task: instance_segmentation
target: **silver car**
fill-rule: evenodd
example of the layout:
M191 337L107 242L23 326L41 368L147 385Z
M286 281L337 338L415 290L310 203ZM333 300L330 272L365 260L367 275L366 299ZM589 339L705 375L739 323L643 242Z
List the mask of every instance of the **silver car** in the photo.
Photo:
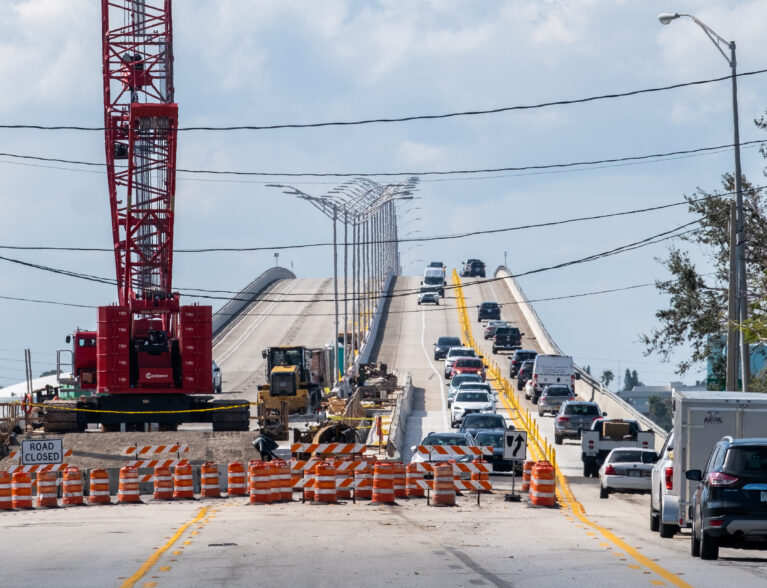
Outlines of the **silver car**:
M566 401L561 406L555 418L555 445L561 445L565 437L576 438L580 438L581 431L590 429L593 420L602 416L608 416L600 410L600 406L595 402L581 401Z
M627 447L623 448L618 447L610 451L599 470L600 484L600 499L606 499L611 492L635 492L646 493L650 491L651 477L653 465L657 459L657 454L652 450Z

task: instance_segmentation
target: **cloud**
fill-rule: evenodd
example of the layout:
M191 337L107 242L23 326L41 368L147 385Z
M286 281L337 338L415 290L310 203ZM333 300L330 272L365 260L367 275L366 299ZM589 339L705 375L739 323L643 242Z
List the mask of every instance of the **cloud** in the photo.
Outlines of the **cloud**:
M397 159L403 166L415 166L432 165L440 163L444 160L445 152L445 148L434 145L407 140L401 143L397 152Z

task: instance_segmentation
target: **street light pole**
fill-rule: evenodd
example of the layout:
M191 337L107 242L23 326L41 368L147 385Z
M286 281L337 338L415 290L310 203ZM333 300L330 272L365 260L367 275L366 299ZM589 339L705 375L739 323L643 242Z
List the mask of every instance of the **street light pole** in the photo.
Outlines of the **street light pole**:
M731 315L728 322L728 366L736 364L737 349L734 345L736 322L744 323L748 316L748 308L746 266L745 236L740 149L738 103L737 98L736 45L734 41L728 42L695 16L689 14L671 13L663 13L658 16L659 21L665 25L682 16L688 17L702 29L731 67L734 142L736 205L735 271L730 270L730 275L738 278L734 288L729 288L736 291L735 318ZM742 381L742 391L747 392L750 386L750 350L742 328L740 334L740 353ZM736 375L727 373L727 387L738 381ZM730 49L730 58L722 49L722 44Z

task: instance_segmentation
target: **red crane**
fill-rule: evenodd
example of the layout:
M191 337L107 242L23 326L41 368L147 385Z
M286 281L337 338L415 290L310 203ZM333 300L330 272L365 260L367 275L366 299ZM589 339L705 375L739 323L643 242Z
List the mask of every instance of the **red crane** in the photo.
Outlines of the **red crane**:
M247 429L249 413L237 400L240 409L182 413L187 410L225 406L233 402L209 402L209 398L191 396L213 393L212 362L211 306L180 306L179 294L172 290L173 241L178 105L174 102L171 0L102 0L102 24L105 148L119 304L99 307L97 331L77 331L74 340L73 375L82 388L95 390L98 395L77 401L107 412L95 414L105 430L117 430L122 422L132 426L154 421L169 429L184 421L214 421L214 429ZM79 428L94 418L78 413Z

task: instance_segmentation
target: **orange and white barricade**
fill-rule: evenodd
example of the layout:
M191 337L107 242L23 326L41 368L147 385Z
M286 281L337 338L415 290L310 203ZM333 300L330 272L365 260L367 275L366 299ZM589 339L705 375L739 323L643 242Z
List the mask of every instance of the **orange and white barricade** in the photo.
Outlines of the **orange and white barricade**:
M424 472L419 463L412 463L407 465L406 470L406 494L408 498L421 498L425 497L425 487Z
M349 458L338 460L332 460L335 468L336 482L336 499L351 499L354 477L354 471L355 465L362 462Z
M432 506L454 506L456 495L454 480L454 471L450 464L439 463L434 466L433 470L434 474L433 483L433 495Z
M333 461L329 460L320 462L316 467L314 495L314 502L332 504L336 503L336 474Z
M280 459L272 461L273 467L272 477L277 480L277 486L278 492L275 501L290 502L292 499L292 480L290 467L286 461Z
M13 508L12 489L12 483L11 475L6 471L0 470L0 510L9 510Z
M394 483L394 476L392 464L388 462L377 462L374 467L373 487L371 504L395 504Z
M248 490L247 477L243 462L237 461L229 462L227 474L227 490L229 496L242 495L246 495Z
M530 490L530 494L531 504L538 506L555 506L556 502L555 485L555 471L552 465L547 461L539 461L533 466Z
M372 498L373 469L375 465L375 456L368 456L359 461L355 462L354 473L354 486L355 490L354 495L355 499L359 499L368 500Z
M492 491L491 483L489 477L489 470L486 462L481 459L475 459L471 465L473 466L470 478L476 491L488 493Z
M218 465L213 462L204 462L201 466L201 496L206 498L215 497L220 497L220 485L218 475Z
M395 498L407 498L406 487L406 466L401 462L396 461L392 462L392 466L394 478L394 492Z
M174 470L174 486L173 499L194 499L193 470L191 465L187 463L177 465Z
M492 447L488 446L453 446L427 445L427 446L417 446L417 453L424 457L427 462L434 458L439 458L440 462L446 459L454 459L468 456L472 458L481 457L487 455L492 456Z
M106 469L94 469L90 471L90 482L88 504L110 504L111 502L109 477Z
M81 471L77 467L70 466L62 473L62 504L70 506L73 505L84 505L83 492L83 480Z
M58 502L57 473L52 471L37 471L37 507L58 507Z
M249 466L249 491L251 504L270 504L272 500L271 481L271 467L269 463L261 461L256 462Z
M33 508L32 491L32 483L30 474L26 472L17 472L12 475L12 505L13 509L28 509Z
M530 488L530 484L532 473L533 466L535 462L529 460L524 462L523 467L523 479L521 489L524 492L528 492Z
M364 453L367 447L364 443L295 443L291 445L291 455L307 453L317 456L328 456L338 457L342 455L351 455Z
M154 468L153 477L153 498L156 500L169 500L173 499L173 494L174 490L173 483L173 478L170 467L160 466Z
M119 473L118 499L118 503L136 503L141 502L139 490L138 469L129 466L120 468Z

